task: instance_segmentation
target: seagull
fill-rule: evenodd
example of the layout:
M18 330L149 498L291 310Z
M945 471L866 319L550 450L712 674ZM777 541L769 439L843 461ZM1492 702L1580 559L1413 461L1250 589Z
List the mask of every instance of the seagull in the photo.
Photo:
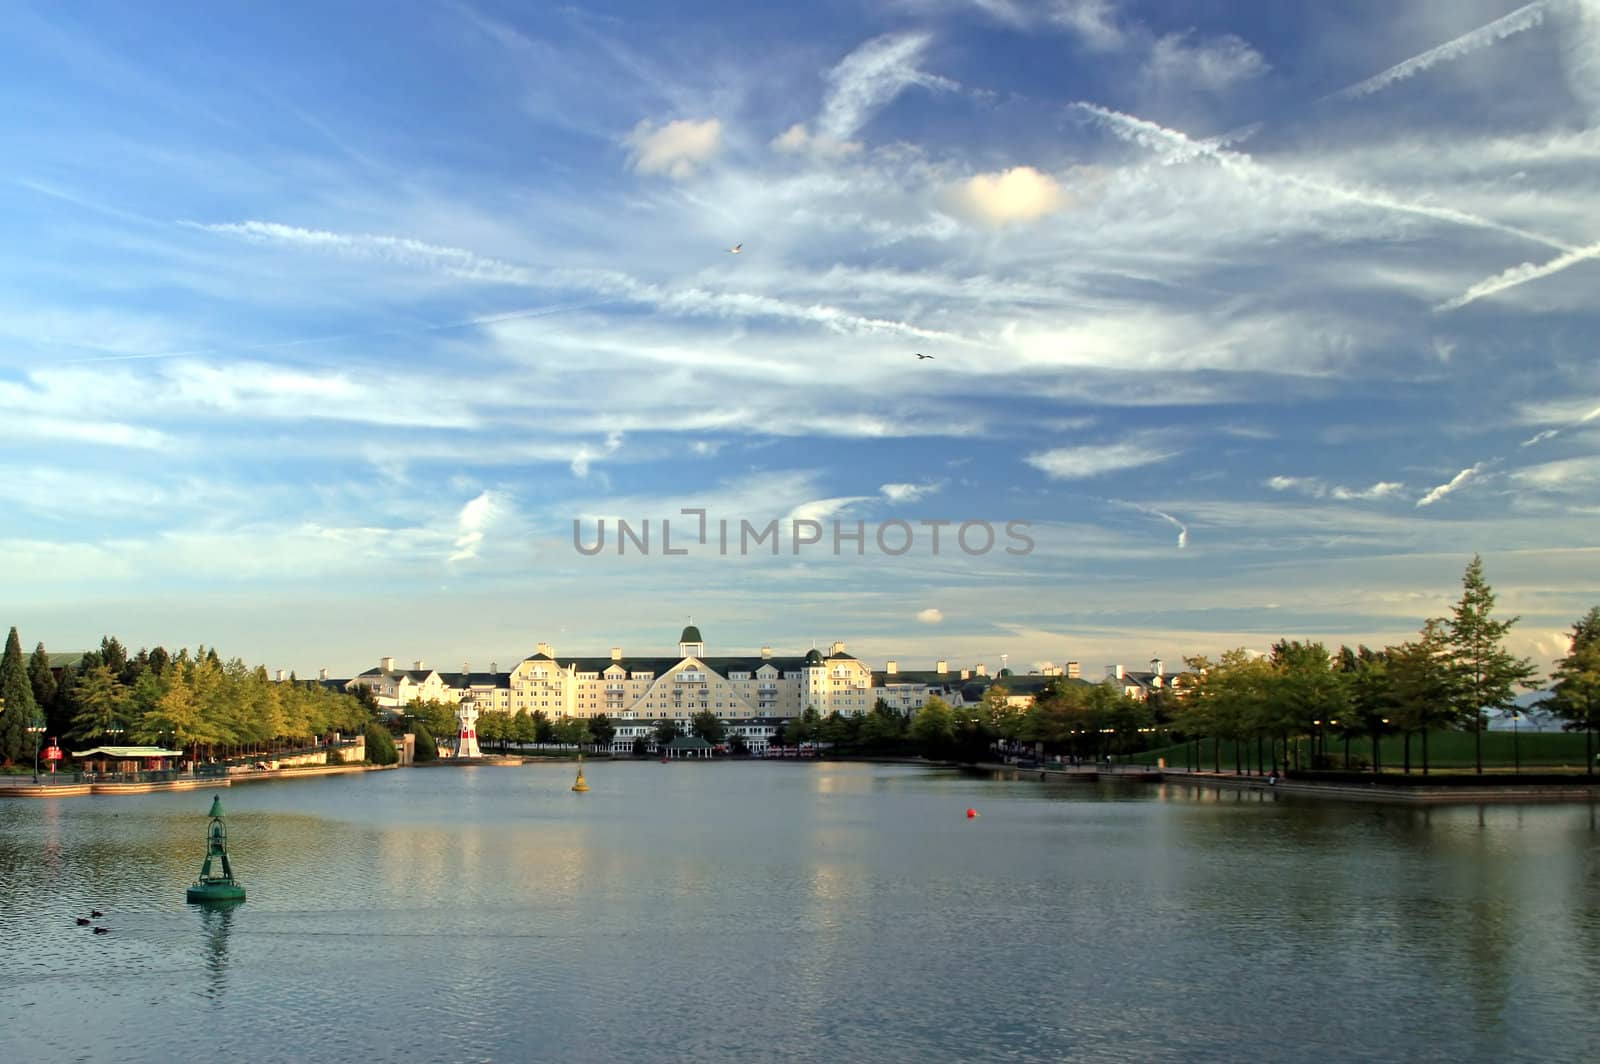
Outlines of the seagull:
M914 356L920 360L933 360L934 356L929 355L920 353L916 353Z
M740 243L726 250L733 254L740 254L742 250L742 243Z

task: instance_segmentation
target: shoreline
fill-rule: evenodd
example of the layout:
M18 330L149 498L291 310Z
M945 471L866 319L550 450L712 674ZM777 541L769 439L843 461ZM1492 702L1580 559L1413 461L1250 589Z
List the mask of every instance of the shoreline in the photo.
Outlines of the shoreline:
M1027 768L995 762L962 763L899 757L843 757L820 759L723 758L719 761L795 764L851 763L904 765L982 773L1016 782L1123 783L1251 792L1280 798L1404 805L1472 805L1521 803L1582 804L1600 803L1600 779L1575 775L1570 781L1545 778L1523 783L1514 777L1490 777L1493 782L1475 780L1469 784L1392 783L1279 778L1275 784L1260 776L1128 765L1112 767ZM247 783L389 771L400 768L475 767L516 767L545 764L575 764L575 757L489 756L472 759L445 758L413 766L354 764L289 766L278 769L233 773L226 776L146 782L90 782L63 784L0 781L0 797L39 798L98 797L221 788ZM652 763L655 758L598 758L602 761ZM684 764L718 763L711 760L683 759Z

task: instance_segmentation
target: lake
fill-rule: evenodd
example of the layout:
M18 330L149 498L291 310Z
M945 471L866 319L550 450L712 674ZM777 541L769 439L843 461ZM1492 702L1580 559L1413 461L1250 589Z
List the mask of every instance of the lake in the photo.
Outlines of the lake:
M1600 835L1592 806L1503 806L1419 809L1321 803L1166 785L1045 783L890 764L590 762L590 794L571 794L571 766L436 767L140 797L0 800L0 1060L181 1060L320 1061L1147 1061L1575 1061L1600 1059ZM227 808L231 855L250 899L234 910L206 911L182 901L204 855L206 812L216 794ZM93 907L104 911L105 936L73 923Z

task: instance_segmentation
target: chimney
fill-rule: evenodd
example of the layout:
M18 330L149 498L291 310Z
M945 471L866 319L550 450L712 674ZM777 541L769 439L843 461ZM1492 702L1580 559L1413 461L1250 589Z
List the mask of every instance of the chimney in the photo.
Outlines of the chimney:
M1067 679L1081 679L1081 670L1080 663L1076 661L1068 661L1065 666Z
M421 671L423 668L423 660L419 659L414 661L412 668L416 671Z
M1161 659L1157 658L1153 658L1150 663L1152 672L1159 677L1164 675L1164 665Z
M760 650L760 655L763 660L769 660L772 656L772 648L769 646L763 646Z
M324 681L329 679L329 669L325 667L319 670L319 680Z
M970 679L970 671L966 669L961 669L959 672L959 678L962 680L966 680Z
M984 663L980 663L976 666L975 673L977 676L984 677L988 675L986 666Z
M1119 664L1115 665L1109 665L1105 666L1106 678L1108 680L1115 679L1120 680L1124 678L1124 667Z
M622 651L620 647L612 647L610 650L610 659L614 662L619 662L622 657Z
M845 653L845 644L841 641L835 641L831 644L829 655L831 657Z
M276 672L276 678L277 682L284 682L286 679L286 670L282 669L278 669Z
M394 671L395 659L391 656L386 656L381 659L381 667L384 672L390 672Z
M886 675L896 675L898 671L897 661L893 660L888 660L885 664L885 670Z
M491 662L490 670L490 674L493 675L498 674L498 667L496 662Z
M470 664L471 663L463 661L460 672L464 675L462 676L469 676L471 671Z
M550 645L544 642L539 642L536 646L536 654L554 657L553 651Z
M944 674L948 672L948 664L945 659L941 659L936 662L936 672L940 674Z

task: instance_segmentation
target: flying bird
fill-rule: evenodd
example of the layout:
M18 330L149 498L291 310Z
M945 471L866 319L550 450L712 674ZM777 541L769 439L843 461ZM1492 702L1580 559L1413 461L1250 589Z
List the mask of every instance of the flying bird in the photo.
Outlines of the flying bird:
M733 254L740 254L742 250L742 243L740 243L726 250Z
M920 353L916 353L914 356L920 360L933 360L934 356L929 355Z

